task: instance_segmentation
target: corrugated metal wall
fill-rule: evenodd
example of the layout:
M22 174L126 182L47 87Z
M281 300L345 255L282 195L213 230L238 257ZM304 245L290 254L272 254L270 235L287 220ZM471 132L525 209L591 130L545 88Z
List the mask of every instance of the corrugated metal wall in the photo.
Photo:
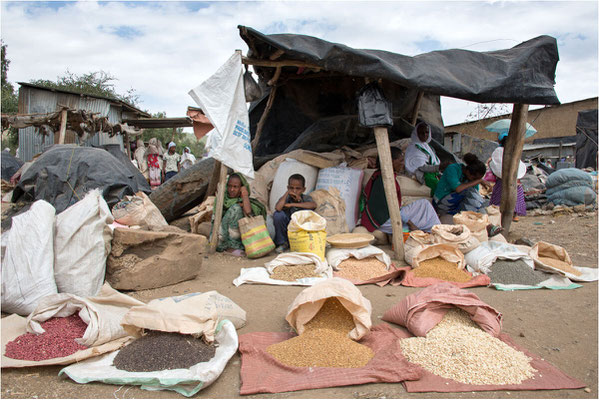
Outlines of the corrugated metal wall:
M30 87L21 86L19 96L19 113L47 113L56 111L60 106L64 105L74 109L82 109L108 117L109 122L116 123L121 122L121 107L113 104L109 100L78 96L71 94L54 92ZM35 128L29 127L19 130L19 156L24 161L30 161L36 155L54 144L54 134L50 133L45 138L37 133ZM122 151L124 148L121 134L111 138L107 133L100 133L94 135L83 143L84 146L111 144L119 144ZM75 137L75 142L79 144L79 140Z

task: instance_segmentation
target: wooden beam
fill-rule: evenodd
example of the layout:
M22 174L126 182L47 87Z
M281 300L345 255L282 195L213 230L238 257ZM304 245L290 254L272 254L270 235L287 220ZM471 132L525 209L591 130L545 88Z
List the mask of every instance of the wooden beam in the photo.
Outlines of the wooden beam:
M274 75L267 83L268 86L272 86L275 85L275 84L279 78L281 73L282 67L278 66L279 67L276 67L275 73Z
M68 110L67 109L63 109L61 113L61 124L59 134L59 139L58 144L64 144L65 137L66 133L67 119Z
M424 95L424 91L420 90L422 91L419 91L417 97L412 113L411 121L411 125L415 125L417 120L420 106Z
M398 197L397 196L393 167L387 128L383 127L375 127L374 131L380 163L384 189L392 226L392 241L394 248L395 258L400 261L404 261L404 253L403 230Z
M217 191L215 211L215 215L213 224L212 229L212 234L210 240L210 253L215 253L218 243L218 233L219 233L222 220L224 199L224 194L226 189L227 166L221 163L220 170L220 174L218 186Z
M263 128L266 120L271 109L273 104L275 95L277 89L276 85L271 88L265 109L257 125L256 132L255 136L251 143L252 150L254 150L257 144L262 133Z
M501 223L506 235L509 233L517 199L517 178L518 166L521 158L525 137L527 117L528 117L528 104L514 104L511 122L503 153L502 166L502 193L500 205L501 219Z
M299 67L303 67L312 69L316 69L320 70L322 67L312 64L301 61L291 60L276 60L276 61L257 59L251 59L246 57L242 57L242 63L248 65L263 67Z
M279 49L274 52L274 53L269 56L269 60L273 61L277 59L282 55L284 54L284 50L280 49Z

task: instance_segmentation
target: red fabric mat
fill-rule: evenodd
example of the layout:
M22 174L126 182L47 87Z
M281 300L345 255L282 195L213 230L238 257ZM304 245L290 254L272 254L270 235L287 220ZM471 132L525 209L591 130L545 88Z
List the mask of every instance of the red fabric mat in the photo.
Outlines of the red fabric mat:
M408 270L405 274L405 276L401 283L403 286L416 287L425 287L446 281L435 278L423 277L416 277L412 270ZM462 283L454 282L449 282L460 288L464 288L480 286L488 286L490 283L490 278L486 275L482 274L472 278L470 281Z
M397 331L386 324L381 324L372 328L371 332L359 342L369 347L376 353L374 357L364 368L322 368L292 367L281 364L266 352L266 348L272 344L286 340L296 335L292 333L268 332L257 332L241 335L239 339L239 350L241 354L241 385L240 394L244 395L260 393L274 393L321 388L383 382L400 382L406 380L419 379L425 370L415 365L408 363L399 348Z
M570 377L548 362L533 354L515 343L508 334L500 333L498 338L515 349L524 353L529 357L532 358L531 365L537 371L534 378L526 380L520 384L494 385L478 385L466 384L458 382L435 375L423 369L423 375L418 381L407 381L403 382L404 386L408 392L412 393L429 392L461 392L484 391L495 391L538 390L565 389L573 389L582 388L587 385L575 379ZM402 338L412 337L412 335L403 329L395 329L399 332L398 336Z

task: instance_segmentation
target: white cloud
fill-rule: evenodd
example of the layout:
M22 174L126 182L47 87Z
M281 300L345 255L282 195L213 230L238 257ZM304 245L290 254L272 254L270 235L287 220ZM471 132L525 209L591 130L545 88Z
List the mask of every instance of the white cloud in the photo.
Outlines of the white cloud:
M548 34L557 37L561 59L557 67L556 92L563 103L597 95L597 2L434 2L338 2L331 2L210 2L198 7L192 2L112 2L32 3L2 2L2 38L8 46L8 57L11 61L8 77L11 82L39 79L54 79L68 70L78 74L103 70L119 78L116 88L120 93L134 87L143 100L140 107L151 112L166 111L168 116L182 116L193 102L186 92L208 78L237 48L247 52L247 45L239 36L237 25L246 25L265 33L294 33L311 35L357 48L381 49L413 56L434 49L463 48L476 51L484 51L508 48L539 35ZM450 99L443 101L443 116L447 124L460 122L474 106Z

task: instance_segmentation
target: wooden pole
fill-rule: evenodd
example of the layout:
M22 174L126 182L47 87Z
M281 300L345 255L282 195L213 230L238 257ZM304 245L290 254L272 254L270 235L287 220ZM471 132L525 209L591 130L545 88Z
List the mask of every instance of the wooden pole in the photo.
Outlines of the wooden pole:
M523 149L528 113L528 104L514 104L511 122L503 153L502 168L502 193L500 205L501 219L501 223L506 235L509 231L514 214L514 210L517 199L517 172Z
M218 232L219 234L222 219L224 196L226 188L227 166L221 163L220 168L220 176L217 190L216 203L215 209L216 213L214 219L212 230L212 234L210 240L210 253L214 253L218 244Z
M403 230L399 204L396 189L389 141L387 128L383 127L375 127L374 131L380 163L384 189L392 225L392 241L394 248L395 258L403 262L404 256Z
M411 121L411 125L415 125L417 120L420 106L424 95L424 91L419 91L417 97L413 110L412 115Z
M174 142L175 137L177 128L175 127L173 127L172 130L172 136L171 141Z
M125 132L124 138L125 142L126 151L130 160L132 159L131 154L130 141L128 132Z
M67 109L63 109L61 115L61 125L59 133L59 139L58 144L64 144L65 136L66 135L67 117L68 110Z
M251 143L252 150L254 150L257 144L260 137L267 117L272 107L274 100L275 94L277 89L276 85L271 88L265 109L257 125L256 132L255 136Z

